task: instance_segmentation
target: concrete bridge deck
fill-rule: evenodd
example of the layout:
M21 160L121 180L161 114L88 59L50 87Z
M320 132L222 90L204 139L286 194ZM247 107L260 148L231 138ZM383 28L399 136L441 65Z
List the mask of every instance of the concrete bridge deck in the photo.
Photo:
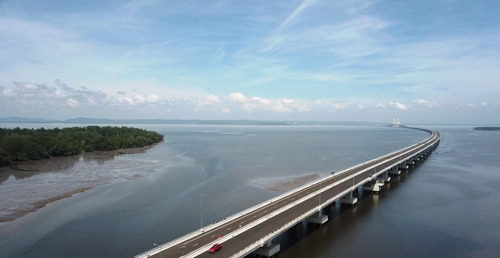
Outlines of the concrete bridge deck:
M428 132L432 135L423 141L400 150L370 161L352 167L298 188L229 217L222 221L208 226L138 255L134 258L153 257L157 258L170 257L242 257L258 249L278 235L291 227L316 214L324 207L346 196L351 197L353 192L363 185L375 185L382 179L377 180L377 176L386 175L391 171L397 170L417 158L426 156L440 141L440 132L421 129ZM215 243L222 243L223 248L214 254L209 254L207 249Z

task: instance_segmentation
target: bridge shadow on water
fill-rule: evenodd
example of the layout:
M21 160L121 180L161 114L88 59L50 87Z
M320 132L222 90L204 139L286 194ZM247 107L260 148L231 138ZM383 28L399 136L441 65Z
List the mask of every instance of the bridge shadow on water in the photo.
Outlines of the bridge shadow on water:
M328 215L328 222L320 226L316 224L311 224L304 220L289 229L272 240L273 244L276 243L280 244L280 253L282 253L294 245L302 241L315 232L320 231L321 235L331 239L333 241L344 234L357 225L368 216L375 211L379 203L397 193L400 186L402 186L406 180L408 180L412 173L419 165L426 161L424 160L411 165L407 170L402 170L400 174L391 176L391 181L383 186L381 191L378 193L364 192L360 187L357 193L358 203L353 206L342 206L338 200L328 206L324 207L322 211L324 215ZM257 257L255 254L251 254L245 257ZM316 248L309 243L308 243L308 248ZM286 254L285 257L293 257L295 256Z

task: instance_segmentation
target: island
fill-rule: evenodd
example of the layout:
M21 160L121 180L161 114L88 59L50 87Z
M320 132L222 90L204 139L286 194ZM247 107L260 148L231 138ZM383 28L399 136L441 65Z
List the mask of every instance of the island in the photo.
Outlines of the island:
M474 130L489 130L496 131L500 130L500 127L474 127Z
M80 127L45 129L43 127L39 129L22 129L18 127L12 129L0 128L0 167L9 165L13 162L24 162L32 160L48 159L51 157L76 155L83 152L104 151L148 146L163 140L164 135L151 131L135 128L128 127L96 126L88 126L84 127Z

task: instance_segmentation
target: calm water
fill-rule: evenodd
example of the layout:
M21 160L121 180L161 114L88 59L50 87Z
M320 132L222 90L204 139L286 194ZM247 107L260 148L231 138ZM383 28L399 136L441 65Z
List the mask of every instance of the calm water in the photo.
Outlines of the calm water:
M165 141L144 153L127 155L119 158L153 162L144 177L130 181L119 180L50 204L13 222L0 223L0 249L4 257L131 257L153 247L153 243L163 243L200 228L200 195L205 194L203 201L203 225L214 223L228 216L279 194L254 185L255 180L277 180L281 177L315 174L322 176L400 149L428 137L427 133L419 131L379 127L277 126L232 126L132 125L165 134ZM312 230L305 225L294 228L276 240L286 247L296 243L281 253L280 257L496 257L500 254L500 161L498 157L500 142L500 132L474 131L469 128L446 127L437 129L442 133L441 144L433 155L415 169L395 180L378 195L365 195L355 209L326 208L331 221L318 230ZM28 127L62 127L67 125L23 125ZM119 170L142 170L146 168L130 166ZM4 128L22 125L0 124Z

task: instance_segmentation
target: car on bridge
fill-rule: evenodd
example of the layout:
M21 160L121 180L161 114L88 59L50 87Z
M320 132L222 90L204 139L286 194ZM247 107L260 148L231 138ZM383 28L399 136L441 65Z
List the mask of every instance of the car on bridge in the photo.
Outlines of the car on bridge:
M222 245L217 243L218 244L214 244L209 250L209 253L214 253L220 250L221 248L222 250Z

